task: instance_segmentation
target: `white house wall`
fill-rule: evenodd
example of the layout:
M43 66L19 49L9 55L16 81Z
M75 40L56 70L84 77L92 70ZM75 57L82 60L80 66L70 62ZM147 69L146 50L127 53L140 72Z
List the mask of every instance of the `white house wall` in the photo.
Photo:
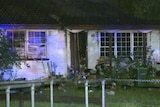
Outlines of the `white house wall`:
M67 59L66 57L67 61L67 67L70 67L71 65L71 55L70 42L70 32L67 31L66 34L67 37L65 38L67 39L66 42L67 42L66 44L67 46L66 51L66 55Z
M160 35L159 31L152 31L151 34L151 48L154 49L153 56L153 57L157 63L158 62L160 61Z
M15 70L14 70L16 74L13 75L13 76L15 75L15 78L24 78L28 80L37 79L43 78L47 78L49 74L48 66L47 65L48 61L44 61L39 60L35 61L29 61L21 62L21 68L17 67L16 68L14 67Z
M98 41L99 41L97 37L98 36L96 31L89 31L88 34L88 43L87 47L88 51L87 49L88 53L88 68L91 69L95 69L95 65L97 64L97 60L99 57L99 45Z
M14 71L16 71L12 76L12 78L16 77L17 78L25 78L29 80L33 79L44 78L48 77L49 76L49 72L52 71L54 71L54 67L52 66L51 70L48 67L51 63L55 65L55 73L57 74L66 75L67 73L67 65L71 64L70 63L70 45L69 34L67 34L67 40L65 40L65 32L60 30L47 30L47 56L49 59L50 60L40 61L42 60L34 61L35 60L30 61L26 61L21 63L21 68L15 68L14 66ZM100 54L100 50L99 41L100 43L99 37L99 33L95 30L90 30L92 31L88 31L87 52L88 50L88 68L91 69L95 69L95 65L97 64L97 59L99 58ZM157 62L160 63L160 31L158 30L153 30L149 33L148 34L148 41L147 45L152 47L151 48L154 50L152 58L154 61L154 67L156 67L159 71L160 69L160 64L157 64ZM5 74L3 78L8 79L9 75L8 77L9 74ZM127 32L131 32L133 31L129 31ZM66 45L67 43L67 47L66 49Z
M56 31L49 31L49 34L47 40L47 44L48 48L47 48L49 60L55 63L57 67L56 68L55 74L56 72L56 74L60 74L62 75L66 74L67 70L66 63L67 59L66 61L66 52L65 39L65 35L63 31L58 31L54 30Z
M160 63L159 65L160 61L160 31L158 30L153 30L151 33L151 48L154 50L152 58L153 60L153 67L154 67L158 70L160 70Z
M24 78L28 80L44 78L47 78L50 74L50 72L54 72L56 74L61 75L65 75L67 73L66 50L65 35L64 31L56 30L46 30L47 41L46 46L47 44L47 58L50 60L26 60L21 62L20 68L18 67L13 67L14 72L13 72L11 76L10 73L5 73L3 77L4 80L19 78ZM27 31L29 31L30 30L25 30L27 36Z

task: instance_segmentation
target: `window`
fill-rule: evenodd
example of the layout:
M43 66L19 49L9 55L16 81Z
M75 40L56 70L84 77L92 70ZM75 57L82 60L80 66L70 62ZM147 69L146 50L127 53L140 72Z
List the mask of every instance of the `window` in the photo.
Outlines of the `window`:
M7 31L7 36L9 36L9 39L12 44L11 48L12 47L15 47L18 52L18 53L21 57L22 58L35 59L35 58L37 59L46 58L46 32L44 31L29 31L27 35L26 32L27 31Z
M111 54L116 57L131 57L133 54L133 58L142 58L146 57L146 53L147 39L147 34L145 33L138 33L140 32L132 33L128 33L124 32L123 34L123 32L119 33L109 33L101 32L100 35L100 52L101 56L109 56L107 57L111 56L108 54Z
M101 50L100 48L101 52L101 56L109 56L110 48L110 44L111 46L112 50L111 54L112 53L113 56L114 54L114 34L112 33L101 33Z
M30 31L28 35L28 57L31 58L46 58L46 33L45 32L41 32L35 31L37 32L33 31Z
M117 56L121 57L125 56L123 57L130 56L130 33L117 33Z
M25 56L25 32L23 31L7 31L7 36L9 36L10 43L13 45L10 47L14 47L17 51L21 58L24 58Z
M146 33L134 33L134 58L137 59L146 57L146 49L147 43L146 40L147 42L147 37Z

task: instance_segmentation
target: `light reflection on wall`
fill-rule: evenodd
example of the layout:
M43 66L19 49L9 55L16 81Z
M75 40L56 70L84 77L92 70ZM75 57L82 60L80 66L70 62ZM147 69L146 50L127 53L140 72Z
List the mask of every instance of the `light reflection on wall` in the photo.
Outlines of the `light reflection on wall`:
M41 78L45 78L49 75L49 71L47 63L53 62L57 65L55 74L60 74L62 75L66 73L67 71L66 65L65 65L66 60L65 53L65 41L64 32L60 32L57 30L48 30L47 41L47 56L49 59L49 61L26 61L27 63L30 67L27 67L23 61L20 68L15 68L14 66L14 74L16 78L26 78L28 80ZM14 26L6 25L0 25L0 28L5 29L15 29L16 27L19 28L26 28L22 25L18 26L19 25ZM15 79L14 78L10 78L10 75L6 73L3 77L4 77L5 80L11 79ZM52 69L54 69L53 67Z
M87 46L88 50L88 68L91 69L95 69L95 65L97 64L97 60L99 57L99 47L97 39L98 41L98 35L96 35L97 33L97 31L89 31L88 34L88 48Z
M0 28L5 29L21 29L22 27L22 29L26 27L26 25L22 24L0 24Z
M68 71L66 71L67 69L65 67L65 41L64 32L58 32L50 31L49 34L47 43L48 47L48 56L53 63L54 61L57 65L56 74L64 74Z
M38 61L25 61L27 62L22 62L21 65L21 67L16 67L14 66L11 72L5 72L3 76L3 80L13 80L17 78L25 78L27 80L38 79L43 78L47 78L49 74L48 70L47 61L42 61L44 62Z
M158 60L160 54L158 49L154 49L153 56L152 58L155 62L159 62L159 58Z

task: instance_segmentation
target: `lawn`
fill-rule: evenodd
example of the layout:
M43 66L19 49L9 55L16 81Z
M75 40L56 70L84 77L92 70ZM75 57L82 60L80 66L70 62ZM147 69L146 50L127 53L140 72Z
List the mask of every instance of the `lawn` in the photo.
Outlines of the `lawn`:
M57 107L85 107L85 105L83 104L69 103L54 103L54 105L52 106ZM50 107L50 103L48 102L36 102L35 105L35 107ZM12 101L11 103L11 107L19 107L19 102L17 101ZM24 104L25 106L23 107L31 107L31 105L29 101L25 101ZM1 106L0 107L5 107L5 105L4 101L0 101ZM98 107L100 106L96 105L91 104L90 107Z
M160 107L160 89L158 88L143 88L131 87L126 89L120 88L122 87L117 87L116 92L115 90L115 95L110 95L106 94L106 101L107 107ZM85 100L84 95L85 97L84 87L77 87L77 85L73 84L69 83L71 84L65 84L65 90L63 90L57 86L54 87L54 107L85 107ZM50 102L49 93L49 87L44 87L37 91L36 92L35 96L36 104L35 102L35 107L50 107L50 105L49 100ZM101 95L102 95L101 91L101 87L95 88L90 87L89 90L93 90L89 92L89 107L101 107ZM24 103L25 107L30 107L30 91L28 90L26 90L24 96ZM11 99L11 107L18 107L19 103L17 94L12 94ZM0 99L0 101L1 107L5 107L5 103L3 99ZM0 95L1 96L2 92Z
M125 90L121 89L117 90L115 95L114 96L108 95L107 97L107 101L110 103L116 104L117 102L117 105L120 104L125 104L126 106L127 107L133 107L131 106L136 107L160 107L160 97L159 93L160 95L160 90L158 89L138 88L132 88L130 89ZM114 106L116 107L120 107L121 106ZM131 105L129 106L126 105Z

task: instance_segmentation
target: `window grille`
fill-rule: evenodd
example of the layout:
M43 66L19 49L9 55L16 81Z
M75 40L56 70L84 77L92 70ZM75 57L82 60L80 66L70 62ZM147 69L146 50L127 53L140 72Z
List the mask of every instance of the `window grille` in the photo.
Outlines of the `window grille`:
M25 32L23 31L7 31L7 35L9 38L9 40L12 45L11 47L16 49L21 58L24 58L25 56Z
M35 58L46 58L46 33L45 32L35 31L29 31L28 36L28 57Z
M27 35L26 32L27 31L23 31L17 30L15 31L13 30L9 31L7 31L7 36L9 37L9 41L10 41L12 45L11 47L14 48L12 47L16 48L16 49L18 53L23 60L23 58L32 59L36 59L34 58L39 59L46 58L46 32L44 31L29 31Z
M113 57L131 57L133 54L133 57L134 59L139 58L145 58L146 56L147 40L147 33L138 33L140 32L133 33L125 32L111 33L101 32L100 35L100 54L101 56L105 56L109 57L109 54L112 54Z

